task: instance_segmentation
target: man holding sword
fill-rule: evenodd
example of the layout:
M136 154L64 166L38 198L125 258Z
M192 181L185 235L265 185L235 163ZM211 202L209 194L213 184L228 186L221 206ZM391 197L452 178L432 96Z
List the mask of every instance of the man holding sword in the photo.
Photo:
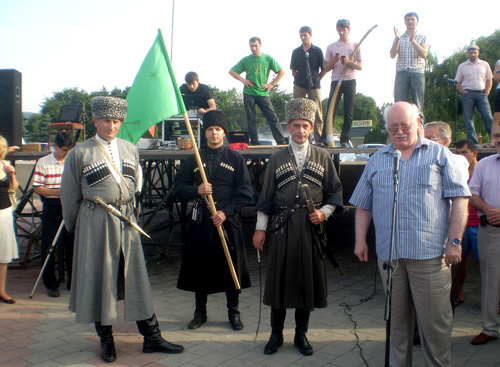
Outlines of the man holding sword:
M283 343L283 331L287 308L294 308L296 325L294 343L301 353L307 356L314 354L306 336L308 329L310 311L327 306L326 266L321 242L315 226L323 223L333 212L342 210L342 187L328 152L322 148L309 144L309 135L313 133L316 109L315 101L297 97L286 104L286 118L291 140L289 147L282 149L271 156L267 168L261 195L257 204L257 224L252 243L257 250L263 251L267 234L269 238L269 250L266 282L263 303L271 307L271 319L272 333L263 353L269 355L274 354ZM303 184L307 184L314 202L314 211L309 212L305 197L301 192Z
M75 240L72 283L69 305L69 309L74 312L77 323L94 323L101 345L101 358L108 363L117 360L111 325L118 322L118 300L124 300L125 322L136 321L140 333L144 336L143 353L161 352L168 353L178 353L184 351L182 346L169 343L162 338L157 319L154 312L152 296L139 232L120 218L108 212L101 202L111 206L135 223L135 195L142 187L142 175L137 148L129 142L115 138L127 113L127 101L113 97L94 97L90 102L97 134L72 150L65 161L61 187L61 199L64 223L69 232L75 232Z

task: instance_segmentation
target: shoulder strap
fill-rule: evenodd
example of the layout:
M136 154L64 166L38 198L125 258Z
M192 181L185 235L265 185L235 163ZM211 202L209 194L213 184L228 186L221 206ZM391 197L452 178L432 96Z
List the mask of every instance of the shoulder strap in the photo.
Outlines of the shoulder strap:
M131 190L125 178L121 173L119 168L116 166L114 162L106 151L97 140L94 136L93 138L92 138L94 142L103 154L111 164L117 173L125 184L128 190L131 197L135 197ZM120 183L117 182L120 187Z

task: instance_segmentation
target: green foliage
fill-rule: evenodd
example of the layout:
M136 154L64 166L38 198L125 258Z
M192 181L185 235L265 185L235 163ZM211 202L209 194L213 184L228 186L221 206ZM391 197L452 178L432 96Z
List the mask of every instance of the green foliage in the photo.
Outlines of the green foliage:
M47 129L48 125L52 122L51 117L47 114L32 114L28 119L24 119L23 130L23 136L26 142L47 142Z
M287 93L283 91L278 88L273 88L270 92L270 97L271 101L280 121L284 121L286 119L285 112L285 106L287 102L293 98L293 93ZM267 124L265 119L262 115L263 124Z
M226 91L222 91L215 87L211 87L217 106L217 108L225 113L227 117L230 131L242 131L242 126L246 126L246 120L242 94L237 92L235 88Z
M50 98L46 98L42 105L41 114L34 114L24 122L24 137L27 142L43 142L47 141L47 131L48 125L59 121L60 109L62 105L73 103L81 103L85 104L85 118L86 138L95 135L95 127L93 123L90 105L91 98L97 96L112 96L122 98L126 98L130 88L128 86L123 90L116 88L109 92L103 87L100 91L89 93L83 90L78 90L78 88L67 88L53 94Z
M365 135L364 139L364 143L375 143L386 144L388 139L388 135L386 130L385 129L383 130L378 127L375 127Z
M217 106L217 109L222 111L227 115L230 130L235 131L241 131L248 130L247 126L245 110L243 100L243 94L234 88L226 91L222 91L215 87L211 86ZM292 94L282 91L277 88L275 88L270 91L270 97L271 101L280 121L285 120L285 108L286 102L292 98ZM258 107L256 109L256 122L257 126L264 126L268 123Z
M356 93L355 98L354 107L353 120L371 120L374 127L382 125L383 127L383 119L382 110L376 106L375 100L371 97L366 96L360 93ZM341 131L344 119L344 100L342 96L339 102L334 120L334 127L337 131ZM326 116L328 108L328 100L327 98L322 101L322 105L324 118L326 121Z

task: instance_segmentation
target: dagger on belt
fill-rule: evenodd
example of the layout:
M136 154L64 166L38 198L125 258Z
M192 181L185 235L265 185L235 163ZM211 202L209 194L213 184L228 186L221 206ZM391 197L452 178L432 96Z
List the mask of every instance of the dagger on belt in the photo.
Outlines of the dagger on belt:
M323 258L328 257L334 268L340 276L345 277L345 274L343 270L339 265L328 246L326 234L324 230L324 226L320 225L313 225L317 233L321 243L317 243L319 252ZM311 192L307 184L303 184L301 187L305 197L306 202L306 206L310 214L315 211L314 203Z
M128 225L146 237L152 240L150 236L134 222L123 214L117 209L111 205L104 202L100 197L96 196L93 199L94 202L102 206L112 215L116 217L126 224Z

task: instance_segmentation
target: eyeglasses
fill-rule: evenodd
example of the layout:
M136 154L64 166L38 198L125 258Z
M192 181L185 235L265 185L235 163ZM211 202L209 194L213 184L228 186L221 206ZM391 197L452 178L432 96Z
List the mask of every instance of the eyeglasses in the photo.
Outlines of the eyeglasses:
M394 133L395 132L397 132L400 128L403 132L407 132L410 131L413 126L412 124L403 124L405 125L395 126L391 126L387 127L387 130Z
M426 139L434 141L445 139L442 137L426 137Z

